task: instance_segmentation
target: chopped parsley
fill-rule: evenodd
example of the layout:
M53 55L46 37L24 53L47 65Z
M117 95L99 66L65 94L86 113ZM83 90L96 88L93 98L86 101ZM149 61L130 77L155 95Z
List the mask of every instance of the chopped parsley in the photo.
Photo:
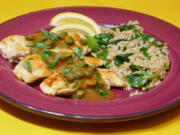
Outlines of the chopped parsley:
M41 55L41 59L44 61L46 61L47 57L52 56L54 56L56 53L52 51L48 50L43 50L45 51L39 52L37 53Z
M54 60L49 64L48 69L52 70L60 58L60 57L61 56L59 52L58 54Z
M69 77L69 73L73 70L73 67L69 67L71 68L63 68L64 75L67 79Z
M77 87L79 83L78 79L77 81L76 79L72 87L73 89Z
M49 42L48 43L43 41L36 40L35 39L34 44L30 45L26 45L26 47L33 48L33 47L37 47L45 49L49 49L56 45L57 43L57 41L53 41Z
M95 73L96 79L96 83L95 88L101 96L107 96L108 92L104 90L104 89L100 87L99 83L101 79L99 74L97 70Z
M46 30L42 29L41 32L44 37L44 41L45 40L49 39L56 40L60 38L60 34L55 34L57 33L50 32Z
M70 47L66 44L64 44L63 43L62 48L66 49Z
M23 66L27 71L32 72L31 63L29 61L25 61L23 64Z
M81 59L85 59L84 58L82 51L82 48L75 48L74 52L77 57Z

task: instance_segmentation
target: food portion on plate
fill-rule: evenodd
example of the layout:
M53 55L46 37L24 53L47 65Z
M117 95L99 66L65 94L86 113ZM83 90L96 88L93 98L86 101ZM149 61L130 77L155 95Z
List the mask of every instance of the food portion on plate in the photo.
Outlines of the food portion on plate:
M135 94L131 94L129 96L141 94L145 91L149 90L159 85L166 76L167 72L170 68L170 63L168 55L169 53L167 44L162 41L158 40L153 36L144 33L144 29L140 26L138 21L129 21L128 24L121 24L120 26L108 27L104 27L100 28L95 21L88 17L79 13L65 12L66 13L61 13L52 18L50 25L55 27L49 31L43 29L38 33L32 33L25 36L21 35L11 35L0 41L0 50L3 57L11 62L17 64L13 70L13 72L18 79L23 81L28 84L30 84L39 80L40 82L40 87L43 93L53 96L58 96L73 99L79 99L91 101L98 101L111 100L115 97L115 93L110 89L114 87L122 88L129 91L134 88L143 90L140 93L137 89Z

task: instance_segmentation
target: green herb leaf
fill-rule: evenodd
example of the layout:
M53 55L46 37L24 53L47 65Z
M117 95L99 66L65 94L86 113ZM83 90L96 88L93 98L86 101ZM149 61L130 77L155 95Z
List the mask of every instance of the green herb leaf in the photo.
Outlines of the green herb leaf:
M151 59L151 55L150 57L148 53L147 54L148 48L142 47L140 50L149 61Z
M36 44L31 44L33 45L25 45L25 46L30 48L35 47L36 47Z
M97 38L87 36L86 38L86 42L88 46L92 51L96 51L97 50L100 48L98 43L96 39Z
M155 87L153 86L146 85L143 87L147 90L153 89Z
M83 53L81 52L82 50L82 48L75 48L74 52L76 56L80 58L80 59L84 59Z
M142 39L144 43L148 41L150 41L151 38L155 38L152 36L147 34L143 34L142 37Z
M103 34L99 34L98 36L94 36L94 37L98 43L100 48L105 48L110 44L116 44L122 41L127 41L127 39L119 39L112 41L108 41L114 37L114 35L110 33L105 33ZM105 38L106 40L107 41L104 40Z
M31 57L27 59L29 60L27 61L33 60L33 58Z
M64 44L63 43L62 48L66 49L70 47L66 44Z
M68 64L72 64L73 62L73 58L71 57L67 59L66 63Z
M71 68L63 68L64 76L68 78L69 77L69 73L73 70L73 67L69 67Z
M140 88L146 84L147 84L148 80L149 80L156 77L161 77L157 74L153 74L143 73L135 73L127 75L125 79L126 79L126 80L131 86L136 88Z
M126 51L127 47L128 46L124 46L122 51L124 51L122 52Z
M101 79L99 74L98 71L95 72L96 82L99 83Z
M47 57L52 56L54 56L56 53L52 51L48 50L43 50L45 51L39 52L36 53L40 54L43 61L46 61Z
M99 34L98 37L98 38L102 39L106 38L105 39L109 40L115 37L114 36L114 35L110 33L101 33L103 34Z
M102 59L102 60L106 60L108 55L108 51L109 50L105 49L104 50L96 54L96 57Z
M111 30L115 31L117 28L121 31L131 30L135 28L135 26L133 25L129 25L123 24L125 25L122 25L118 27L112 27Z
M85 63L79 63L78 65L78 63L74 65L77 67L88 67L89 65Z
M143 67L138 65L133 65L133 64L129 66L129 70L130 69L134 71L146 71L150 68Z
M170 65L167 63L165 63L164 66L166 70L169 70L170 69Z
M79 82L80 81L76 80L75 81L72 88L73 88L73 89L77 87Z
M110 63L111 64L110 60L107 60L105 67L107 69L111 69Z
M60 58L60 57L61 56L59 52L58 54L55 59L54 59L52 63L49 64L48 69L52 70Z
M99 84L96 84L95 88L101 96L107 96L108 94L108 92L104 90L104 89L99 86Z
M32 70L31 65L29 61L25 61L23 64L23 66L27 71L32 72Z
M45 49L49 49L56 45L57 43L57 41L46 42L37 40L35 42L34 40L35 47L39 47Z
M46 30L42 29L41 32L44 37L45 40L49 39L58 40L56 39L60 38L60 34L56 34L52 32L50 32Z
M117 65L123 64L125 62L129 62L130 61L128 57L132 55L133 55L133 53L129 53L127 54L122 54L116 55L116 56L114 60L114 64Z

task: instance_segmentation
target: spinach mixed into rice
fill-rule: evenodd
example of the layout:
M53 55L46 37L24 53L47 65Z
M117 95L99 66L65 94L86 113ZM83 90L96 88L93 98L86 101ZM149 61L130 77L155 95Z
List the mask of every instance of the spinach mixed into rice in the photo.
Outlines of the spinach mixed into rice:
M104 65L104 68L114 71L127 82L128 86L126 89L128 90L132 89L132 87L136 88L140 88L144 90L148 90L153 88L159 84L166 77L167 72L170 68L170 64L168 56L169 52L168 51L168 47L166 43L162 41L157 39L153 36L144 32L143 28L139 24L139 22L135 21L133 22L131 21L127 24L123 24L119 26L108 28L103 28L103 33L100 34L93 37L86 37L86 42L88 46L92 51L91 55L106 61L106 65Z

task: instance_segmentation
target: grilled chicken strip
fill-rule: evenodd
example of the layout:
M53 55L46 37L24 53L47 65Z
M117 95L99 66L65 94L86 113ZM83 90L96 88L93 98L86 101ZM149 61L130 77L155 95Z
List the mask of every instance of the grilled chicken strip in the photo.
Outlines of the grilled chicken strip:
M17 77L19 80L23 80L26 83L31 83L37 80L50 76L52 74L49 69L48 71L47 65L42 59L40 55L36 54L31 54L33 55L30 55L26 57L18 63L13 71L13 72ZM30 70L29 71L25 68L30 68ZM29 64L29 65L27 64L28 62Z
M119 87L127 87L127 85L125 81L116 74L116 73L112 71L107 69L103 69L97 68L97 69L99 73L99 74L104 81L108 82L110 86Z
M9 36L3 39L0 43L0 49L1 53L5 59L7 59L11 62L16 62L16 63L23 59L23 58L29 54L30 54L30 49L24 45L32 44L31 43L31 41L27 41L24 36L20 35L12 35L10 36Z

